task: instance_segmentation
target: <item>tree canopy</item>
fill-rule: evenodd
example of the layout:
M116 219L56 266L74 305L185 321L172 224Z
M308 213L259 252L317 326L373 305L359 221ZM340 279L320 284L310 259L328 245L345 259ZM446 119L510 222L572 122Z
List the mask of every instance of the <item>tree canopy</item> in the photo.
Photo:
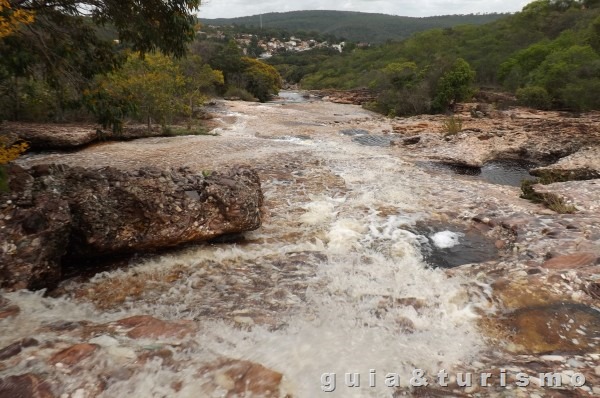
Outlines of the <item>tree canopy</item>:
M16 34L25 34L26 30L16 30L17 23L25 22L37 39L41 39L44 46L45 35L67 35L72 32L69 26L81 18L86 18L94 25L103 26L109 24L117 31L119 40L128 44L134 50L142 53L159 49L164 53L179 56L185 52L185 44L194 38L195 17L193 12L200 6L200 0L173 0L169 1L155 0L136 1L132 0L90 0L86 1L56 0L49 1L37 0L0 0L0 32L5 31Z
M188 47L188 43L194 39L196 19L194 13L200 4L199 0L146 1L124 0L91 0L83 1L61 0L0 0L0 109L0 117L19 119L25 116L35 118L43 113L52 115L54 120L61 120L69 109L80 106L81 93L87 88L96 75L108 73L123 65L127 58L125 50L131 50L143 57L146 53L157 51L178 57L184 55ZM24 109L34 101L39 113L29 111L24 116Z

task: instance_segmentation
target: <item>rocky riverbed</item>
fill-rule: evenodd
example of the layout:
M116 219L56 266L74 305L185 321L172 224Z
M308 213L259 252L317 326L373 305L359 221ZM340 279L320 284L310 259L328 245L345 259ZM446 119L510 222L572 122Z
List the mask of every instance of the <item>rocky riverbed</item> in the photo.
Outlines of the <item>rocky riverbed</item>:
M600 224L597 149L600 143L599 114L567 115L516 108L482 114L470 103L461 108L462 132L446 136L443 115L390 120L355 106L318 101L298 103L279 102L271 104L220 102L211 110L220 126L213 131L219 136L163 137L94 145L78 152L27 156L19 164L25 168L56 162L75 167L113 167L124 172L150 166L160 169L185 167L199 174L229 166L252 168L258 175L264 196L261 228L243 235L155 255L140 253L120 268L63 281L58 288L48 292L3 291L0 312L0 396L84 397L235 396L297 397L463 396L582 397L600 395ZM543 204L521 199L519 187L426 165L449 164L479 169L495 159L519 159L584 180L532 186L539 195L554 195L577 210L561 215ZM360 387L346 387L345 373L360 373ZM554 372L562 385L551 388L539 373ZM421 368L430 385L416 386L412 371ZM399 375L398 387L384 384L387 373ZM441 369L448 373L447 387L437 381ZM467 372L474 376L469 386L461 382ZM481 374L489 373L488 386L481 382Z

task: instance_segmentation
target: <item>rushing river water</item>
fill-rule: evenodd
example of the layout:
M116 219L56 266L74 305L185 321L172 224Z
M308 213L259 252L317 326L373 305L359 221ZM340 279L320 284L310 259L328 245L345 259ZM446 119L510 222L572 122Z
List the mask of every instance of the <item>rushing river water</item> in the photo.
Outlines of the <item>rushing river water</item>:
M246 234L245 240L236 244L205 244L133 263L124 269L99 274L86 282L67 282L62 296L52 298L36 293L18 292L5 295L23 309L15 322L2 324L1 347L46 324L73 321L106 322L134 314L147 314L166 320L192 320L200 331L178 343L173 359L179 366L169 367L156 360L138 366L130 378L108 377L102 397L224 396L196 375L199 367L222 357L247 359L284 374L284 389L294 397L309 398L320 396L359 397L388 397L395 392L382 383L385 373L400 373L402 386L406 386L415 367L435 375L440 369L461 369L483 351L483 339L476 326L477 317L488 305L481 288L464 276L449 277L444 270L427 264L421 254L425 236L436 236L441 245L461 246L461 235L441 228L419 236L415 225L435 217L425 189L415 183L413 166L375 147L361 146L332 128L323 127L308 139L282 139L268 136L269 131L283 138L303 134L303 130L283 126L303 110L298 108L283 112L281 103L254 105L255 114L223 113L236 121L228 128L218 130L222 138L234 140L244 138L272 151L269 158L255 164L261 175L268 211L262 229ZM60 379L66 393L71 393L100 374L111 374L135 361L136 355L154 345L170 345L164 341L140 341L116 335L105 345L99 335L88 339L103 346L101 358L80 373L64 373L35 358L4 371L5 375L34 371ZM75 338L49 329L35 334L37 339L76 342ZM337 373L337 391L330 393L323 392L322 374ZM344 373L362 373L361 388L344 387ZM377 387L368 387L369 370L377 371ZM365 112L355 108L358 115L343 114L348 120L368 116ZM267 118L277 114L281 123L269 127ZM127 292L125 299L113 302L119 291ZM172 386L177 380L183 384L178 390ZM143 286L134 292L132 286Z

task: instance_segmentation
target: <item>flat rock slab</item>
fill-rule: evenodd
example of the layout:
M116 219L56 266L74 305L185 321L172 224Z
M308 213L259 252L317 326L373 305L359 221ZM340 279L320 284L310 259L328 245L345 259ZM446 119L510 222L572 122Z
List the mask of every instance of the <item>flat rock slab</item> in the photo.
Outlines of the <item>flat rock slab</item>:
M595 264L600 259L600 255L593 253L574 253L555 257L543 263L542 267L549 269L553 269L557 270L564 269L570 269L583 267Z
M578 181L570 181L545 185L537 184L532 187L535 192L539 194L554 194L564 199L568 204L572 204L580 211L593 214L600 214L600 180L596 180Z
M80 147L92 143L98 139L97 130L96 126L88 125L75 125L53 124L49 123L45 124L8 122L3 124L0 130L0 134L5 133L9 133L16 134L19 138L28 142L31 148L36 149L70 149Z
M371 146L386 147L390 146L392 141L391 138L385 136L363 135L359 135L352 138L352 141L365 146Z
M600 147L590 147L578 151L561 159L557 162L546 167L537 168L531 171L532 174L541 176L548 173L560 178L567 178L571 180L584 180L600 178Z

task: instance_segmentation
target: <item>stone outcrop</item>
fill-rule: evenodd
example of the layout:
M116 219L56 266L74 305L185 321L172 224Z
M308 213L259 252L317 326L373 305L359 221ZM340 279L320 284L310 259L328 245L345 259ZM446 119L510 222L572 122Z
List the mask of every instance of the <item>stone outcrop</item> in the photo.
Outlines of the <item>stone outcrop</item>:
M0 134L15 134L21 139L27 141L32 149L68 149L77 148L92 143L98 139L95 126L82 125L82 126L59 124L45 124L27 123L5 122L0 128Z
M561 159L557 162L549 166L537 168L531 171L531 175L542 176L547 175L551 177L555 180L587 180L600 178L600 147L596 146L582 149L572 154Z
M100 125L78 124L34 123L5 122L0 125L0 137L4 137L10 143L21 140L26 141L32 150L78 150L91 144L107 141L126 141L143 138L170 136L168 132L164 131L160 125L155 125L149 130L145 124L131 124L123 127L122 131L115 133L108 129L103 129Z
M26 288L37 289L57 283L60 277L60 259L65 254L71 229L71 215L67 201L54 189L41 187L32 174L17 166L13 166L9 169L10 181L10 193L0 193L0 287L10 287L15 289Z
M368 89L342 90L335 90L331 89L329 90L321 90L316 92L318 96L322 96L323 100L329 101L334 103L345 104L361 105L365 103L374 101L377 95L372 91Z
M10 193L0 195L0 228L2 236L0 251L0 286L8 288L39 288L53 286L61 278L61 259L65 255L76 259L153 250L210 239L220 235L251 230L260 227L260 209L262 205L262 194L258 175L248 168L234 167L220 172L198 173L185 168L163 170L150 167L127 171L109 167L99 169L39 164L27 170L14 166L10 172Z
M565 174L568 178L585 179L598 178L600 168L598 152L600 141L600 126L596 113L585 114L575 117L552 111L539 111L518 107L501 110L485 104L459 104L456 115L462 122L462 131L451 135L444 126L448 116L424 115L407 118L397 118L392 121L392 131L403 138L418 135L422 137L415 147L422 155L441 161L475 167L480 167L489 161L500 159L525 159L536 163L547 164L562 158L560 162L550 168L539 168L539 173L549 169L556 174Z

